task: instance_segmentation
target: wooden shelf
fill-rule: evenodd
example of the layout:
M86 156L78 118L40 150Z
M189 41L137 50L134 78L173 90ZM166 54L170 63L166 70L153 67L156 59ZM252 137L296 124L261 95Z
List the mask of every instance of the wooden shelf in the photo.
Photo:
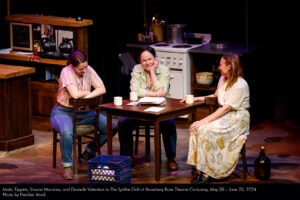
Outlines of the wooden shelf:
M195 83L192 87L193 90L197 90L210 91L214 91L212 92L216 91L217 87L215 86L203 86L196 84Z
M5 17L5 20L10 21L21 22L26 23L45 24L56 26L72 27L79 28L89 26L93 24L93 20L88 19L84 19L81 21L76 21L76 19L74 18L69 18L53 16L34 15L32 14L13 14Z
M33 62L49 64L65 66L67 65L67 60L47 59L49 58L40 58L39 61L33 61L29 60L28 55L19 55L15 54L19 51L11 51L11 53L9 54L0 54L0 59L16 60L21 61Z

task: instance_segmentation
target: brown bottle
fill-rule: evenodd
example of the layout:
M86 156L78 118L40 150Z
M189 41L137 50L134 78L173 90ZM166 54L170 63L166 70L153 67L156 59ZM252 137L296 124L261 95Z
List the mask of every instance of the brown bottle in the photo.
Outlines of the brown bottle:
M255 160L254 167L254 173L256 178L259 179L264 180L269 179L269 178L271 174L271 162L270 160L265 154L264 146L262 146L261 149L261 151L258 158Z

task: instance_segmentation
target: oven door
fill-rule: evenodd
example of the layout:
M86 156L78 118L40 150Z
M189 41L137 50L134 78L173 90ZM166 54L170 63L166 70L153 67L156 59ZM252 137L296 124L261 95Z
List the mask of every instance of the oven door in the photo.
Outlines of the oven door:
M170 91L169 89L170 97L172 98L183 99L184 97L184 88L183 84L182 84L184 80L183 79L183 72L181 71L176 71L170 70Z

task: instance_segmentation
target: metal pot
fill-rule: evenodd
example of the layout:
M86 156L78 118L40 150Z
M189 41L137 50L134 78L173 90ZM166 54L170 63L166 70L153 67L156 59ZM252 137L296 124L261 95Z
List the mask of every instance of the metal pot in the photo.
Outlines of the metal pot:
M183 28L184 28L187 26L183 24L169 24L171 25L167 25L167 39L169 44L182 44L183 42Z

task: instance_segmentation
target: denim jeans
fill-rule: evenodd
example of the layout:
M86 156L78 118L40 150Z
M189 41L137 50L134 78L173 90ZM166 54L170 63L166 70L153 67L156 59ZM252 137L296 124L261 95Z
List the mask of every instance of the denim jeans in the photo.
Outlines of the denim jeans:
M73 137L73 113L72 108L68 108L62 107L55 105L52 110L50 120L53 127L56 130L61 134L60 145L62 160L64 167L68 167L73 165L72 158L73 140L72 135ZM100 112L98 123L98 129L100 133L98 136L98 141L99 147L103 146L107 140L107 124L106 117ZM86 146L86 150L92 153L96 153L95 143L90 143ZM117 134L117 127L114 122L112 126L113 130L113 135ZM88 115L88 113L79 113L78 116ZM80 122L85 122L90 119L81 119ZM90 111L93 112L95 111Z
M134 127L135 127L144 122L137 120L130 119L126 118L119 118L118 125L119 129L118 136L119 134L120 148L120 155L123 156L129 156L133 157L133 134L132 134ZM164 146L165 148L166 157L169 159L174 159L176 156L176 150L177 134L176 130L175 121L174 119L164 121L160 122L160 130L162 134Z

